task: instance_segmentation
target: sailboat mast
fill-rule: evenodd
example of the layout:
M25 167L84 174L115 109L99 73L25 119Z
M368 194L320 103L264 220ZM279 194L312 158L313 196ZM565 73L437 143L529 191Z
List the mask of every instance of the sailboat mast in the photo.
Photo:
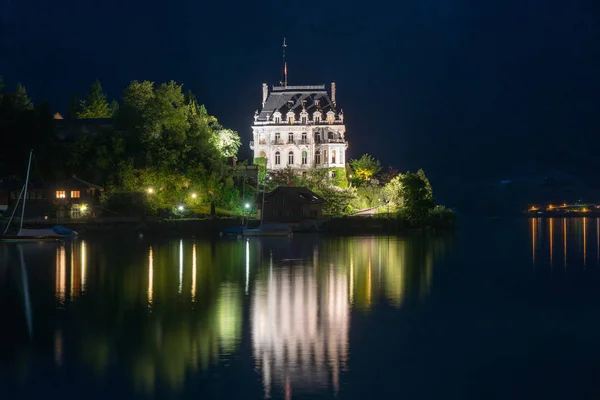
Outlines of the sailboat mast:
M23 198L23 205L21 218L20 225L20 231L22 228L24 215L25 209L25 205L27 196L28 180L29 182L30 169L33 152L31 149L30 153L26 178L25 185L25 192Z

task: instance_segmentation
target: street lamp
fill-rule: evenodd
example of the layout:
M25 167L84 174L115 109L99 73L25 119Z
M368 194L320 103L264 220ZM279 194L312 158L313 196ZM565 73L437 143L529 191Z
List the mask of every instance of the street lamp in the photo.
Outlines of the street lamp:
M250 207L250 204L249 203L245 203L244 207L247 209L251 208Z
M184 210L184 206L183 205L179 205L178 207L178 211L182 212Z
M151 187L148 187L146 190L148 194L152 194L154 191L155 190Z

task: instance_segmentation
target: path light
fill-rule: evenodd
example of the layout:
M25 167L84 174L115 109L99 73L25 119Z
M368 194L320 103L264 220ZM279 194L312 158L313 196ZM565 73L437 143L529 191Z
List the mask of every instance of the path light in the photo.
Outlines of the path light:
M250 204L249 203L245 203L244 207L247 209L251 208L250 207Z
M183 211L184 210L184 206L183 205L179 205L178 207L178 211Z
M146 190L148 194L153 194L154 190L152 187L148 187Z
M192 199L196 199L197 198L197 194L196 193L192 193L191 196Z

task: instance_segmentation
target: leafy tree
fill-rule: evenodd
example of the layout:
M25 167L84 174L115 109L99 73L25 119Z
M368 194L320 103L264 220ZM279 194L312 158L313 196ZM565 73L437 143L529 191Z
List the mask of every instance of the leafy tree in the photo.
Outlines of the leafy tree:
M393 178L383 187L382 191L383 197L390 207L394 210L404 207L403 189L402 182L403 174L398 174Z
M428 179L425 174L425 173L423 169L418 169L417 174L425 183L426 195L427 199L432 200L434 199L432 191L432 187Z
M235 156L241 146L241 141L239 136L237 132L230 129L219 129L213 137L214 144L217 149L223 157L227 157L227 158Z
M81 102L81 109L77 114L78 119L110 118L112 115L106 96L103 92L99 80L96 80L92 85L91 89L86 98L86 100Z
M355 159L351 160L350 164L352 168L354 177L352 178L362 184L372 179L382 168L380 162L368 154L364 154L361 158L357 160Z
M110 104L111 116L113 118L117 115L119 108L119 104L116 100L112 100Z
M403 210L405 214L412 223L420 223L424 221L435 206L435 203L431 195L431 188L423 172L422 174L408 172L401 177L402 192L402 196L404 200L404 206Z
M27 94L26 88L19 82L16 87L15 91L12 97L13 106L15 110L20 111L28 111L33 110L33 104L29 98Z
M350 188L342 189L332 186L315 189L314 192L324 198L325 202L323 209L323 213L326 215L335 216L341 216L350 214L351 209L350 205L352 201L356 196L356 188Z

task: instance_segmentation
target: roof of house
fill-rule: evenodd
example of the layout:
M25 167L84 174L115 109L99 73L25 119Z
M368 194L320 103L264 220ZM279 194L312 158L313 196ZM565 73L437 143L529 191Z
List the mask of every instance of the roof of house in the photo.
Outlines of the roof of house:
M310 116L316 111L320 110L324 115L329 111L336 112L335 106L331 100L326 90L324 85L314 85L312 86L300 86L274 87L268 96L264 106L258 116L257 121L267 121L275 111L280 111L284 120L286 114L291 110L298 115L304 108ZM319 103L317 107L316 100Z
M29 181L29 189L43 189L64 187L66 189L96 189L100 191L104 191L104 188L98 185L93 184L73 176L72 178L64 180L52 181ZM0 179L0 189L11 190L21 189L24 183L23 179Z
M265 195L265 202L267 202L272 198L278 195L286 196L285 197L288 203L292 203L294 202L298 203L313 204L321 204L326 201L320 196L316 194L309 189L305 187L280 186ZM259 194L257 202L262 202L262 194Z

